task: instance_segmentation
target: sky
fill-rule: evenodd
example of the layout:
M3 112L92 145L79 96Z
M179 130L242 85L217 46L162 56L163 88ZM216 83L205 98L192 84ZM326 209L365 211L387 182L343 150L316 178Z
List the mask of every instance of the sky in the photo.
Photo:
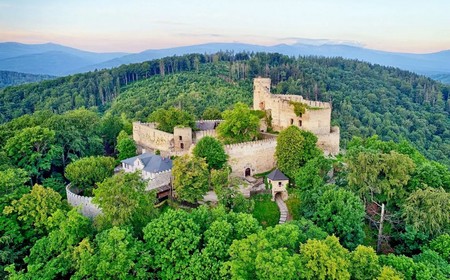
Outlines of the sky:
M149 49L156 49L212 42L236 42L265 45L273 45L283 43L291 44L301 42L316 44L325 43L341 43L388 51L416 53L427 53L450 49L450 0L444 0L310 0L187 0L183 1L169 0L158 1L148 0L38 0L0 0L0 42L43 43L52 42L86 50L102 52L111 51L137 52Z

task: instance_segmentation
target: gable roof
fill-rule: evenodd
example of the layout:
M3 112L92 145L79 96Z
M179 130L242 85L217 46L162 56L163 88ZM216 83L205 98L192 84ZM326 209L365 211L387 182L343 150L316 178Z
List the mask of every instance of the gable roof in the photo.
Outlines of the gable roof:
M289 178L284 175L279 169L275 169L275 170L268 174L267 177L269 179L270 179L274 181L289 180Z
M207 130L212 130L216 128L221 122L222 121L218 120L216 121L197 121L196 124L197 129L202 130L200 131Z
M172 160L169 158L164 158L159 155L157 155L150 153L145 153L134 157L123 160L121 162L129 165L134 166L136 159L138 159L142 162L144 166L143 170L150 173L156 173L165 171L173 169L172 168Z

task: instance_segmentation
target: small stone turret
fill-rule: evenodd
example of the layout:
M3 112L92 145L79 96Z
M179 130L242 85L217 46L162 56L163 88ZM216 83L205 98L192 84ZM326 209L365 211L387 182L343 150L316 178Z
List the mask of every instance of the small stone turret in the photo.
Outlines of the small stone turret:
M175 127L174 130L174 150L177 151L188 151L190 148L193 142L192 132L192 128L188 127Z

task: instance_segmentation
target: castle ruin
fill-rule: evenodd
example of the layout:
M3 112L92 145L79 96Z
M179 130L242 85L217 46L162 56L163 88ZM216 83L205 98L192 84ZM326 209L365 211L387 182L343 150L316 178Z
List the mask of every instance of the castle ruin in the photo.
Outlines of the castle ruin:
M272 128L275 131L280 131L294 124L301 129L309 131L315 134L318 138L317 146L323 150L326 155L335 155L339 154L340 135L339 127L331 127L331 104L326 102L312 101L304 99L301 95L278 94L271 94L270 90L271 86L271 82L270 78L254 78L253 109L266 111L266 113L270 115ZM293 102L301 103L306 105L306 109L304 113L297 116L294 111Z
M271 118L271 126L274 131L280 131L291 125L295 125L302 129L312 132L318 137L317 146L323 150L325 155L337 155L339 151L339 140L340 135L338 127L331 127L331 103L305 100L302 96L297 95L271 94L270 89L271 80L267 78L254 78L253 106L254 110L264 110ZM174 155L178 156L191 153L194 146L200 139L206 136L217 137L215 129L222 120L213 120L209 121L196 121L197 130L195 131L188 127L175 127L173 133L169 133L158 130L155 123L149 123L133 122L133 137L138 147L138 152L158 151L165 157ZM260 140L223 146L229 157L228 161L232 169L232 174L241 177L250 176L273 169L276 165L275 152L277 135L262 133L264 139ZM295 114L292 102L302 103L306 105L305 112L299 116ZM260 130L266 131L266 123L262 121Z

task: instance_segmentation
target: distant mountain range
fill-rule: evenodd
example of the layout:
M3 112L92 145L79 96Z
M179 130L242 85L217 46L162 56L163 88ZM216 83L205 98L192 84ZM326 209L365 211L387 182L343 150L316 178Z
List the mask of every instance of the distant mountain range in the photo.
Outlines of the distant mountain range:
M341 57L360 60L387 66L392 66L429 76L447 83L450 81L450 50L426 54L398 53L367 49L362 47L337 44L311 45L303 44L264 46L239 43L211 43L173 48L149 50L138 53L99 53L89 52L51 43L30 45L11 42L6 43L0 43L0 70L4 70L35 74L42 74L59 76L90 71L97 69L112 68L123 64L136 63L168 56L192 53L214 53L219 51L250 52L275 52L292 56L310 56Z
M79 69L100 63L108 61L112 59L126 55L128 53L97 53L85 51L52 43L42 44L24 44L12 42L0 43L0 70L11 71L34 74L41 74L59 76L76 73L83 72Z

